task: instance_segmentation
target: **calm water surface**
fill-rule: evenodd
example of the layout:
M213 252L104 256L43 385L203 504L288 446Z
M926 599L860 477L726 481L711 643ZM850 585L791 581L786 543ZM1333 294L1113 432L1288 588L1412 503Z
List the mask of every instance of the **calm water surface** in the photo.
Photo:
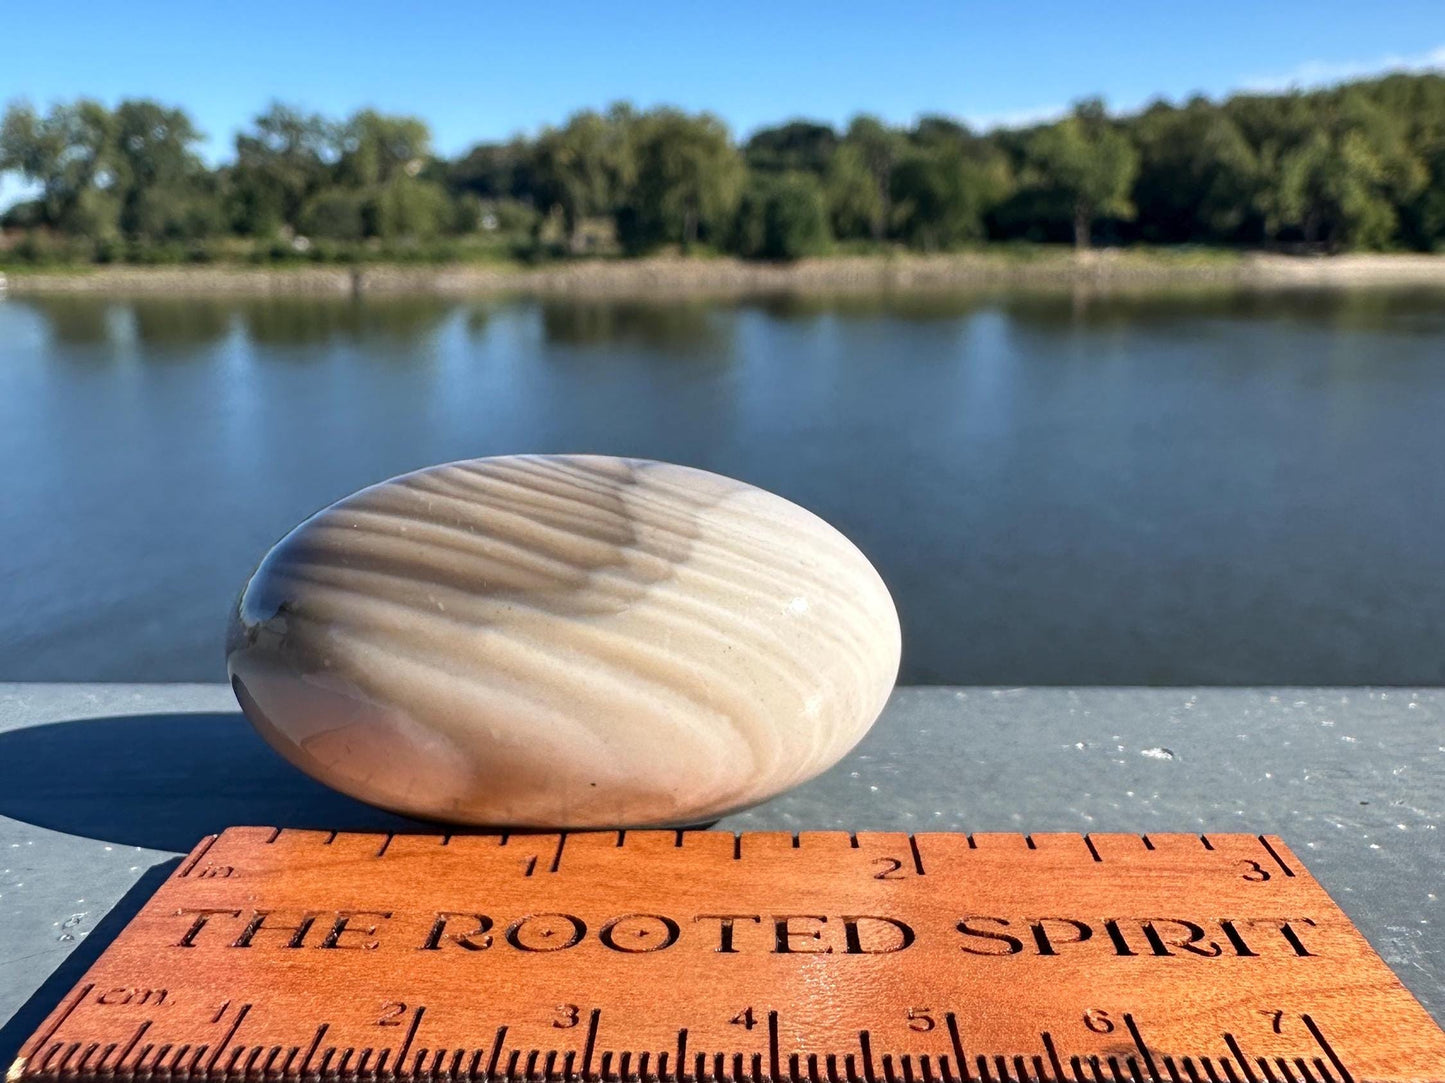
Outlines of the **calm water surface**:
M365 484L433 462L505 452L583 450L674 460L734 475L787 496L835 522L874 560L896 595L905 631L904 682L980 683L1445 683L1445 294L1370 292L1107 301L1030 297L673 304L294 300L0 300L0 678L34 680L222 680L222 634L229 603L268 545L307 514Z

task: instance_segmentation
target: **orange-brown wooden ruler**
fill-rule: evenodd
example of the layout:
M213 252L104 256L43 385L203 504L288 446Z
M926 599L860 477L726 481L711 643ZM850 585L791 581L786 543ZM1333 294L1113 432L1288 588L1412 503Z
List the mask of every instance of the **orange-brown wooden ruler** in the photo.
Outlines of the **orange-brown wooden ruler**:
M24 1047L10 1080L81 1079L572 1081L863 1083L1004 1083L1043 1079L1093 1083L1352 1083L1445 1081L1445 1037L1280 839L1237 835L1185 836L644 832L550 835L374 835L236 828L201 843Z

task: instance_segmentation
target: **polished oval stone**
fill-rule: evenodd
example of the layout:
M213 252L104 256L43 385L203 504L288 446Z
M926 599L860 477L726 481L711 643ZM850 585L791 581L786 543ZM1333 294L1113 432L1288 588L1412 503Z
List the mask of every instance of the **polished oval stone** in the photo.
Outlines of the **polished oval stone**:
M236 696L255 727L287 760L331 787L377 805L424 818L493 826L573 827L676 825L705 821L776 795L834 765L868 730L888 698L900 662L900 625L889 593L871 564L844 536L815 515L775 495L717 474L658 462L590 456L513 456L430 467L365 489L305 520L269 552L242 593L228 635L228 666Z

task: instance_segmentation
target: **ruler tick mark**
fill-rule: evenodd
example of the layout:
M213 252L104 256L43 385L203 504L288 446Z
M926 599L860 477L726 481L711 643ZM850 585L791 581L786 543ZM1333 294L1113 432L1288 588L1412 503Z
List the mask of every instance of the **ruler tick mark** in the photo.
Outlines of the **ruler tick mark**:
M1084 834L1083 840L1094 862L1102 862L1102 858L1097 849L1090 835Z
M1061 1061L1050 1032L1044 1030L1041 1034L1041 1039L1047 1054L1054 1073L1054 1079L1062 1081L1065 1077L1064 1071Z
M1286 877L1294 877L1295 873L1284 861L1276 851L1265 836L1260 835L1259 841L1263 847L1269 854L1272 859L1276 862Z
M171 1062L167 1070L173 1075L181 1072L181 1065L189 1053L189 1061L184 1070L188 1076L194 1076L206 1049L204 1045L194 1048L187 1043L183 1043L170 1054ZM152 1070L159 1070L167 1055L168 1046L164 1045L154 1051ZM146 1056L151 1055L147 1052L138 1060L136 1072L143 1070ZM148 1044L146 1050L152 1049Z
M1231 1053L1238 1062L1248 1083L1258 1083L1258 1079L1248 1060L1243 1053L1236 1039L1233 1034L1227 1033L1223 1036L1225 1042Z
M84 1070L87 1063L99 1048L99 1043L90 1043L85 1049L76 1065L76 1073L80 1072Z
M329 1027L329 1023L322 1023L318 1027L311 1043L299 1069L299 1074L305 1077L308 1066L315 1055Z
M56 1067L56 1072L61 1072L65 1070L66 1066L74 1055L81 1047L81 1043L77 1042L71 1042L64 1050Z
M264 1047L258 1046L251 1046L239 1051L245 1053L245 1059L242 1064L241 1071L243 1076L247 1076L251 1074L255 1068L256 1061L264 1051Z
M188 876L215 843L218 837L217 835L209 835L202 843L189 859L176 874L178 878Z
M948 1011L945 1015L945 1020L956 1060L958 1064L962 1079L967 1083L970 1079L970 1071L964 1050L960 1032L955 1013Z
M862 1030L859 1034L859 1040L863 1063L864 1080L868 1083L876 1083L876 1072L871 1044L871 1036L868 1030Z
M235 1018L228 1029L224 1038L217 1043L206 1069L206 1074L209 1078L217 1063L235 1036L250 1009L251 1005L247 1003L240 1006Z
M152 1024L149 1019L140 1024L135 1033L123 1049L115 1064L116 1071L120 1069L129 1055Z
M489 1056L486 1077L489 1082L495 1080L498 1063L508 1029L506 1025L501 1025L497 1029L492 1049Z
M1319 1027L1310 1015L1304 1014L1301 1018L1307 1029L1334 1066L1344 1083L1354 1083L1353 1077L1327 1040Z
M772 1080L777 1081L780 1076L779 1041L778 1026L778 1012L771 1010L768 1017L769 1041L769 1066Z
M925 875L925 869L916 838L913 834L909 834L909 845L915 870L917 875L921 876Z
M557 846L548 871L555 874L559 869L564 847L567 839L567 831L559 833Z
M1160 1077L1152 1055L1143 1039L1133 1015L1125 1012L1123 1016L1128 1032L1139 1051L1145 1067L1151 1079L1158 1083Z
M111 1055L117 1048L115 1043L110 1043L105 1046L101 1052L101 1055L95 1066L95 1072L100 1073L105 1071L107 1061Z
M591 1081L593 1077L591 1067L600 1018L601 1010L594 1008L590 1013L587 1033L584 1044L582 1072L582 1080ZM499 1030L498 1041L499 1046L503 1034ZM683 1034L685 1042L685 1030Z

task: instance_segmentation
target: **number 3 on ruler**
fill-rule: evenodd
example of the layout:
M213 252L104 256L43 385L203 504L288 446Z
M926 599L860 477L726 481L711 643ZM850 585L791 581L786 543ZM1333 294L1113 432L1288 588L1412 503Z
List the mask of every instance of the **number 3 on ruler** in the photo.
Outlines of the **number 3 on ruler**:
M580 1007L574 1004L563 1004L556 1007L556 1016L551 1023L552 1027L560 1029L568 1029L578 1025L580 1016Z

